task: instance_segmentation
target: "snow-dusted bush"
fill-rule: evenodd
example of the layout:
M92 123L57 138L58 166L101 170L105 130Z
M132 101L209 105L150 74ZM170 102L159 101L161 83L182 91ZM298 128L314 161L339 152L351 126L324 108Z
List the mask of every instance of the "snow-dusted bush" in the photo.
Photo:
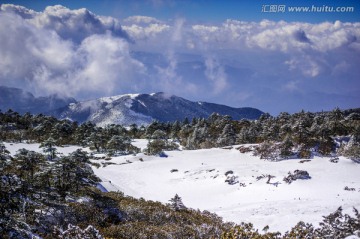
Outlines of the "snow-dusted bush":
M160 130L156 130L153 134L149 139L149 141L145 150L145 153L149 155L154 155L165 156L164 152L162 152L166 150L169 151L174 150L178 150L178 144L172 141L167 139L166 133Z
M262 143L257 146L254 151L254 156L260 156L261 159L264 159L272 161L277 161L279 158L279 150L277 145L273 142L269 141L266 141Z
M338 152L339 152L339 154L351 159L352 160L357 163L360 163L360 143L356 141L354 137L351 137L350 141L346 144L343 144L340 148Z
M240 146L235 149L239 150L240 153L245 153L252 152L254 149L255 148L251 146L249 147L244 146Z
M290 184L294 181L298 180L299 179L303 180L307 179L311 179L311 178L308 172L303 170L295 170L294 173L289 172L288 175L289 176L284 177L283 181L284 181L289 184Z
M318 147L317 149L320 154L324 156L329 156L335 149L335 144L332 138L328 137L327 139L320 139L318 142Z
M231 175L228 175L226 180L224 181L226 182L230 185L234 185L238 183L239 183L238 176L233 175L229 174Z
M307 145L303 144L301 144L298 151L298 157L302 159L307 159L311 158L312 155L311 150Z
M334 212L329 215L324 217L323 222L320 223L320 228L315 230L315 235L321 238L344 238L348 236L355 235L360 237L360 215L357 209L353 207L354 214L354 218L347 214L344 215L342 212L342 207L340 207Z
M97 229L91 225L84 229L82 229L78 226L70 224L68 224L68 228L66 230L62 230L56 226L54 230L54 234L60 239L103 239L103 238Z

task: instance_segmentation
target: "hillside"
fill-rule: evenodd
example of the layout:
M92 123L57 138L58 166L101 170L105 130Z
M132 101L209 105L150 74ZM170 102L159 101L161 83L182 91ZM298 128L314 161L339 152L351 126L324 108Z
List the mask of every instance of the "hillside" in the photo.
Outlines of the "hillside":
M18 88L14 88L10 87L0 86L0 110L5 111L10 109L19 113L24 113L29 112L33 114L43 113L47 113L54 110L72 103L76 102L76 100L72 98L68 98L60 97L56 95L53 95L45 97L36 97L29 92L24 91Z
M73 103L66 107L55 111L54 115L59 118L67 118L81 123L87 121L94 123L99 126L104 126L107 124L115 124L130 125L134 123L140 125L146 125L155 120L162 122L166 122L183 121L186 117L190 120L195 117L198 118L207 118L214 112L223 115L228 115L235 119L258 119L263 112L257 109L247 107L241 108L234 108L227 106L217 104L202 102L193 102L180 97L163 93L156 93L152 94L131 94L100 98L98 99Z

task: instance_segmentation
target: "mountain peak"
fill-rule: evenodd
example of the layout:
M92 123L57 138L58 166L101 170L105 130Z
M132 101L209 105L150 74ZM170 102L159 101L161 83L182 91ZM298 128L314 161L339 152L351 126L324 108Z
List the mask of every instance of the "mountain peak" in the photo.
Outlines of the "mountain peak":
M263 112L257 109L251 108L233 108L228 106L211 103L201 102L193 102L177 96L163 92L158 92L149 94L127 94L108 97L103 97L98 99L74 103L70 106L56 112L56 116L62 118L69 118L80 123L87 121L91 121L99 126L104 126L107 124L117 124L130 125L134 123L140 125L145 125L150 124L153 120L157 120L161 122L177 121L181 121L186 118L190 119L195 118L207 118L214 112L223 115L229 115L234 119L258 119Z
M230 115L234 120L243 119L258 119L263 112L257 109L251 108L233 108L228 106L204 102L195 102L164 92L159 92L148 94L127 94L104 97L96 99L78 102L72 98L62 98L57 95L52 95L45 97L36 97L30 93L17 88L13 88L4 86L0 86L0 109L4 111L11 109L20 113L26 113L24 112L50 114L59 118L66 118L81 123L89 121L103 127L108 124L116 124L129 125L134 124L143 125L147 125L156 120L161 122L182 121L186 118L190 119L195 118L208 118L213 112L223 115Z

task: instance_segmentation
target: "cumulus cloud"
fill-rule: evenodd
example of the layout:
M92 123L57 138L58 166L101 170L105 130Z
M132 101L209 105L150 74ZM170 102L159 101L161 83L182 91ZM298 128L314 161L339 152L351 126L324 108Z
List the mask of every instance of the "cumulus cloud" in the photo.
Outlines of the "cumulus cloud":
M115 93L118 88L130 89L137 83L146 69L142 63L133 59L130 55L129 43L123 37L119 37L112 32L105 31L104 34L94 33L87 32L84 39L78 44L77 38L67 37L62 34L61 28L72 23L75 18L86 17L83 10L79 11L74 11L71 15L79 14L79 16L71 16L68 22L64 21L64 26L52 29L48 25L37 22L39 15L47 15L38 13L30 12L33 18L29 18L30 15L17 14L17 12L26 12L24 8L11 7L2 5L1 9L5 9L0 15L0 42L1 40L0 53L3 58L0 62L0 79L3 84L15 86L21 85L35 93L42 95L53 93L70 96L78 96L82 97ZM71 10L56 6L56 11L61 9L67 12ZM83 20L80 24L86 25ZM69 29L69 34L74 29ZM49 12L48 7L45 12Z
M84 8L75 10L71 10L60 5L46 7L43 12L36 12L23 7L10 4L3 4L1 7L1 11L6 12L11 12L16 14L27 20L32 24L39 28L53 30L63 39L69 39L79 44L85 38L94 34L103 34L109 31L115 36L128 39L128 35L122 28L119 21L115 18L96 15Z
M26 7L10 4L1 4L0 7L1 12L14 13L20 16L25 19L31 19L35 17L39 13L33 10L25 8Z
M133 24L129 26L124 26L124 30L126 30L132 39L135 39L136 41L141 40L145 40L153 38L155 38L160 34L169 30L170 26L165 24L156 23L143 27L137 24Z
M132 83L136 84L135 80L145 71L144 65L142 63L132 59L129 53L129 48L127 42L119 38L115 38L108 34L104 35L94 35L85 39L75 53L76 62L74 62L76 68L71 70L72 74L71 74L65 78L73 93L80 92L85 86L87 91L93 93L100 92L108 94L115 93L113 91L119 87L129 87ZM64 82L64 77L59 77L58 81L62 83ZM52 82L48 80L49 84L48 88L51 86Z
M63 41L55 32L49 31L44 31L40 30L33 25L25 21L19 16L9 13L0 14L0 20L2 23L0 26L0 38L2 43L0 49L2 57L0 64L1 79L7 81L18 79L31 81L33 77L37 74L37 67L42 67L44 66L55 73L60 73L70 67L72 59L73 44L67 41Z

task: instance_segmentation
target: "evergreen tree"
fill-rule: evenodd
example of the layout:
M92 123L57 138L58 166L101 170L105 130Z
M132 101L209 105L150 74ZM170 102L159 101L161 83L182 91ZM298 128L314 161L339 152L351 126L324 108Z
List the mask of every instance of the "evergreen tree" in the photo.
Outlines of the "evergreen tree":
M232 124L229 123L225 125L222 132L217 141L217 145L221 147L225 146L234 145L236 141L236 136L235 131Z
M5 148L7 147L3 144L4 143L0 141L0 167L1 169L1 165L4 163L5 164L7 160L8 160L12 157L10 157L10 152Z
M182 201L181 197L176 194L175 195L175 196L168 201L170 201L170 205L172 209L176 211L185 210L186 208Z
M129 132L132 138L137 138L138 136L139 130L136 124L131 124L130 127Z
M189 149L210 148L213 145L210 140L209 128L208 128L207 124L204 123L204 124L200 121L199 121L196 126L195 126L191 135L187 138L186 147L188 149Z
M20 176L20 177L28 182L33 182L35 172L40 169L43 165L45 161L45 160L42 154L32 151L30 151L26 149L20 149L14 156L12 160L12 165L16 168L17 172Z
M188 118L186 116L182 123L183 126L188 125L190 124L188 123L190 123Z
M111 151L109 152L116 154L118 153L123 154L127 154L129 150L131 143L131 141L129 137L125 136L114 135L108 142L107 145L107 149Z
M161 130L156 130L150 137L147 146L147 153L150 155L156 155L160 154L166 149L167 143L167 138L165 132L164 132Z
M352 136L350 140L347 144L342 146L339 150L339 153L344 156L349 158L355 162L358 163L360 163L360 144L357 140L356 137Z
M56 153L57 149L55 148L56 142L51 136L50 138L49 138L41 143L39 147L42 148L43 148L43 152L47 154L50 160L54 159L56 157Z
M179 121L176 121L172 124L171 129L171 138L176 139L179 137L179 133L181 129L181 125Z
M102 150L106 150L107 139L103 133L98 129L91 133L91 134L89 138L89 143L95 148L97 152L101 152Z
M279 146L280 150L280 156L283 158L287 158L293 154L292 149L292 148L294 145L289 135L288 135Z

